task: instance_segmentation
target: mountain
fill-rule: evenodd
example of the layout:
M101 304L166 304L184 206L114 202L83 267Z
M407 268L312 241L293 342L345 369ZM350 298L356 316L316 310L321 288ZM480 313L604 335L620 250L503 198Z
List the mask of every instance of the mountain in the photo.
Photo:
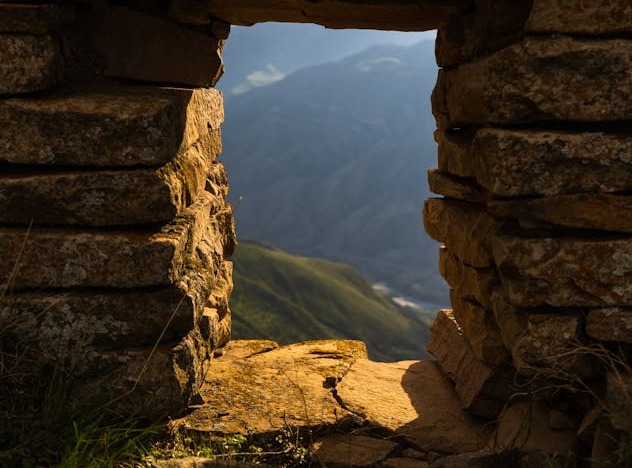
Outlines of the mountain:
M311 24L273 23L264 23L249 27L232 26L230 36L222 53L225 65L225 72L218 86L228 95L245 92L253 88L274 82L293 72L306 67L341 59L347 56L361 51L372 45L390 43L401 45L410 45L424 38L434 38L434 32L416 33L407 33L392 31L354 30L334 30Z
M231 301L233 338L254 339L271 339L282 344L325 338L346 338L363 340L367 345L371 359L389 361L427 357L425 347L428 337L428 326L420 316L424 311L399 306L374 288L354 269L346 265L313 258L293 256L283 251L251 242L241 241L234 259L234 290Z
M432 43L423 41L410 47L377 46L337 62L303 69L276 83L236 96L228 96L225 105L227 117L223 128L224 144L223 158L228 170L238 234L241 238L251 238L296 254L319 257L351 264L373 282L380 282L396 292L430 304L448 304L447 287L438 274L437 245L423 231L421 212L423 200L429 196L426 177L427 169L436 165L436 148L432 137L435 125L430 112L429 97L436 78Z

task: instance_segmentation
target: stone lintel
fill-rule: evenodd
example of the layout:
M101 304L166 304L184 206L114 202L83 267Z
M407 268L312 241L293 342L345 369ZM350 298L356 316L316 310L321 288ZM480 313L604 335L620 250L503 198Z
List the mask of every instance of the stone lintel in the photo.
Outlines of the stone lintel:
M104 167L137 166L161 166L172 160L179 151L184 151L194 144L211 155L221 152L220 126L224 118L223 104L221 92L211 89L152 88L140 87L104 87L98 90L82 91L68 91L44 97L34 97L27 99L8 99L0 102L0 162L29 165L54 165Z
M248 26L261 22L274 21L278 22L311 23L319 24L328 28L381 29L385 30L422 31L435 29L447 23L450 16L458 13L471 3L466 0L421 0L413 2L406 0L377 1L371 0L324 0L315 2L308 0L208 0L208 13L232 24Z

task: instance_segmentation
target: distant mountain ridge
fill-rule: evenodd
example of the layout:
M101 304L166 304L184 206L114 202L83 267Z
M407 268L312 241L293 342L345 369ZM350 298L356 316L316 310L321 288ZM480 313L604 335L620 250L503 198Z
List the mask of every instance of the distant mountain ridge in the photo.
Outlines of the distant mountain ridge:
M425 348L428 337L428 326L423 320L422 311L399 306L374 288L357 271L346 265L313 258L293 256L283 251L248 241L241 241L234 259L234 277L235 289L231 300L233 339L270 339L283 344L323 338L358 339L365 342L373 359L390 361L428 357Z
M231 199L235 207L238 237L255 239L297 254L326 258L351 264L374 282L379 282L400 293L428 303L447 304L447 287L438 274L437 245L423 231L421 213L422 201L429 196L426 179L426 170L436 165L436 148L432 137L435 124L430 112L429 97L436 78L434 46L431 42L422 42L410 47L378 46L334 63L303 69L274 84L237 96L227 96L223 159L228 169L231 187Z

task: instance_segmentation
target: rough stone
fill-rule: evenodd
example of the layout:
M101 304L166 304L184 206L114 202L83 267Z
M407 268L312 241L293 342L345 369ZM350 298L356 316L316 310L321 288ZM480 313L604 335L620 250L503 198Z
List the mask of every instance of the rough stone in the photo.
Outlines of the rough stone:
M497 236L493 242L494 258L498 268L502 286L511 304L518 306L534 307L546 304L558 307L575 306L621 306L632 305L632 284L629 280L632 273L632 240L628 239L605 238L601 240L593 238L555 237L523 238L504 236Z
M616 0L583 0L579 2L575 0L535 0L529 17L524 28L529 32L539 32L576 34L587 35L608 35L632 32L632 5Z
M481 304L487 309L491 309L491 293L498 283L498 278L494 268L474 268L462 262L458 257L454 255L445 247L440 247L439 254L439 272L446 281L458 294L461 298L475 301Z
M567 380L573 380L575 374L585 379L593 377L597 369L590 353L582 349L581 338L583 323L582 317L577 314L556 315L555 314L527 314L526 326L515 340L511 349L514 365L519 373L530 376L537 375L543 378L547 376Z
M5 4L0 4L0 32L17 33L44 34L49 32L71 21L74 17L74 9L68 6L45 4L41 5L25 4Z
M262 433L277 431L289 425L299 427L336 423L354 416L340 406L331 392L331 386L342 379L356 360L367 356L365 344L356 341L324 340L291 345L255 353L249 351L247 357L242 357L244 346L237 345L239 357L231 357L231 350L234 342L229 343L223 356L213 360L210 373L199 392L205 403L197 407L193 412L174 423L192 431L248 434L249 432ZM257 342L255 348L261 349L261 342ZM271 346L266 341L264 350Z
M56 86L61 79L63 59L58 42L51 35L5 34L0 34L0 94L12 94L25 93L44 90Z
M496 432L490 440L491 449L498 451L517 448L524 452L531 452L540 451L550 454L565 455L574 450L578 442L577 437L574 430L556 430L549 427L549 410L544 402L537 400L535 401L520 401L506 408L500 416Z
M267 464L254 463L230 460L223 460L216 458L196 457L173 458L162 460L158 460L152 464L152 468L267 468L271 466Z
M197 331L193 330L181 339L171 342L161 342L156 346L139 347L123 350L100 351L93 356L83 391L101 394L95 398L111 398L111 409L122 414L133 414L149 418L161 418L177 416L186 408L191 397L196 394L209 367L210 350Z
M222 96L219 91L211 89L139 88L103 87L88 91L76 91L26 99L8 99L0 102L0 161L18 164L35 164L102 167L115 166L161 166L170 162L179 151L185 151L195 144L204 155L216 155L222 150L219 129L224 117Z
M487 192L483 189L473 180L464 179L436 170L430 170L428 173L428 179L430 190L434 193L440 194L453 199L480 203L485 202L489 198Z
M489 435L488 429L468 416L463 410L451 384L442 373L438 365L431 361L406 361L395 363L376 363L363 359L357 361L336 388L338 396L345 407L354 413L363 416L369 423L392 430L408 439L416 446L423 450L432 450L448 453L458 453L476 450L485 444Z
M440 130L471 124L504 123L523 123L539 121L562 120L592 122L628 119L632 112L632 92L627 85L632 78L632 41L623 39L588 40L561 36L557 37L527 37L519 43L507 47L478 61L462 65L456 69L441 72L433 96L433 110Z
M476 176L475 169L471 148L474 135L471 131L465 130L436 131L436 138L438 142L438 166L439 170L463 178L473 178Z
M208 2L208 11L214 16L235 25L249 26L259 22L275 21L277 22L314 23L330 28L383 29L387 30L420 31L435 29L446 23L450 15L457 13L467 6L468 2L461 0L445 0L441 2L423 0L414 2L399 0L387 2L369 2L354 0L327 0L315 2L307 0L211 0Z
M220 44L214 37L195 30L186 28L175 22L155 17L121 6L111 6L106 10L98 42L104 53L106 62L105 74L108 76L160 83L171 83L201 87L210 87L215 85L223 73L223 63L219 52Z
M610 370L607 375L607 404L609 419L610 422L615 429L623 431L628 434L632 433L632 374L623 370Z
M363 467L372 467L385 459L389 453L395 449L398 445L396 442L359 435L343 434L330 434L316 441L314 445L314 452L319 462L325 466L334 468Z
M478 303L462 298L455 290L451 290L451 300L454 316L459 326L463 331L466 340L476 358L489 365L494 366L510 361L509 353L504 344L500 330L495 320L493 312L484 308Z
M632 309L615 307L605 308L593 309L588 312L586 322L586 332L592 338L604 341L632 342Z
M558 195L551 197L521 200L491 201L487 206L488 212L495 217L517 219L521 225L533 227L534 226L575 228L632 233L632 220L628 215L632 209L632 196L605 194L586 194Z
M199 200L171 223L159 230L99 232L43 229L33 229L29 232L20 229L0 228L0 251L8 253L7 259L0 268L0 282L15 290L32 288L107 287L126 288L175 284L189 272L205 276L215 274L219 259L233 251L234 233L231 209L227 207L212 215L210 209L216 198L206 193Z
M449 153L457 153L450 159L460 161L461 173L453 172L454 163L447 170L457 175L465 173L476 178L477 182L495 194L504 197L569 194L583 192L607 192L628 191L632 189L632 138L624 133L515 130L491 128L484 128L477 131L472 143L468 145L467 141L460 144L460 153L454 150ZM442 142L457 137L447 136L440 139L439 152L440 156ZM444 152L455 145L448 144Z
M426 232L433 238L438 241L444 242L449 251L460 258L463 262L477 268L489 267L492 263L491 246L489 242L496 227L493 219L478 205L457 201L433 198L426 200L423 211L424 225Z
M214 214L223 207L228 188L225 170L220 163L210 163L214 155L205 155L194 146L182 153L173 161L160 169L142 169L83 171L70 170L52 173L44 171L24 171L20 173L0 176L0 222L26 225L30 223L53 226L58 225L103 226L137 224L165 223L177 216L209 186L216 196L211 210Z
M531 1L519 0L474 0L468 12L458 15L453 15L448 23L438 31L436 45L436 57L439 67L451 67L499 49L515 41L523 34L524 24L531 8Z
M510 392L508 382L513 372L508 366L492 367L481 362L473 353L454 317L451 310L440 310L432 326L427 350L436 357L444 374L455 383L455 390L463 408L472 414L489 419L494 419L499 415Z

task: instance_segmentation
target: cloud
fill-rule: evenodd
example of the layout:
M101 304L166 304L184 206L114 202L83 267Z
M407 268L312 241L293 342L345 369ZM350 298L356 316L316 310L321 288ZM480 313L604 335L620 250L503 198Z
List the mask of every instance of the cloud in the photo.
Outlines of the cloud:
M363 72L369 72L377 68L388 69L397 67L401 65L400 59L393 57L382 57L374 59L365 61L357 63L357 69Z

